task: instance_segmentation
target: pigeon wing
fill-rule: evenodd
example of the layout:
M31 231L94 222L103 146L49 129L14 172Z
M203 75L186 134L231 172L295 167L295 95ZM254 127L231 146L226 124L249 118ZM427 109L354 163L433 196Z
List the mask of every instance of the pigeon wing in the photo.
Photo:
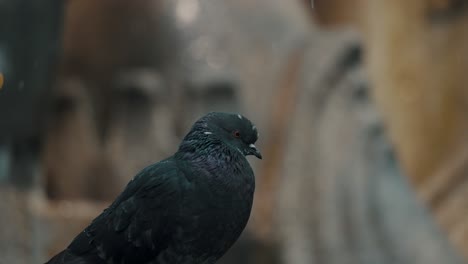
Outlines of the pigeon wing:
M93 258L98 257L108 262L119 263L144 263L157 257L162 251L168 247L174 229L178 211L178 207L181 203L183 186L187 183L185 177L180 177L175 161L166 160L152 165L141 171L127 186L123 193L115 200L113 204L92 222L71 244L68 248L76 255L88 256Z

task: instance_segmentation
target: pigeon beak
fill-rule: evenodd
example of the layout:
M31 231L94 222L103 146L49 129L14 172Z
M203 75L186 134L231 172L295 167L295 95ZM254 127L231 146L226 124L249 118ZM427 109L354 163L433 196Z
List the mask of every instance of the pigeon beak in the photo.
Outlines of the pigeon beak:
M258 150L254 144L250 144L249 146L250 150L249 149L248 155L253 155L260 159L262 159L262 155L261 154Z

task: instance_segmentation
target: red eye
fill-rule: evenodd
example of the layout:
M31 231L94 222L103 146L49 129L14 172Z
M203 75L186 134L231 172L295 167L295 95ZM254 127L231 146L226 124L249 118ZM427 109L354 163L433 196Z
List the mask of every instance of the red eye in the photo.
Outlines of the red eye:
M233 135L237 138L241 137L240 136L240 132L237 130L236 129L233 133Z

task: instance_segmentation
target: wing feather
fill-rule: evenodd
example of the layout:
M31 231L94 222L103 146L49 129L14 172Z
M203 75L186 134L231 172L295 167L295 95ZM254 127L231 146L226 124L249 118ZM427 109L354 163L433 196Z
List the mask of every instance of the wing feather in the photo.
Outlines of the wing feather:
M105 210L81 233L75 238L68 248L69 252L81 258L87 255L94 258L97 256L107 262L120 263L143 263L155 258L169 245L171 234L176 226L173 220L177 217L178 207L181 203L184 185L186 185L186 177L180 177L180 173L174 161L168 160L152 165L141 171L127 186L124 191L113 203L109 208Z

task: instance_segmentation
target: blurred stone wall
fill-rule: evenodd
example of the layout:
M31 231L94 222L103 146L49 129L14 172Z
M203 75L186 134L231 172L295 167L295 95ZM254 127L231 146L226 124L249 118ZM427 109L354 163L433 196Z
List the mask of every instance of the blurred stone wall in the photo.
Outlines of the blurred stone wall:
M466 75L463 70L468 62L468 55L466 51L468 12L466 1L450 0L419 0L410 2L404 1L370 1L362 0L355 2L353 8L349 9L349 5L340 0L316 1L316 18L321 25L329 28L333 26L353 26L361 32L366 49L365 56L370 79L373 84L371 93L387 127L390 139L393 144L402 168L418 196L431 210L437 222L448 234L450 240L466 257L468 250L466 216L468 157L468 143L466 135L468 120L468 93ZM352 14L343 19L337 18L331 10L350 10Z
M448 241L446 231L439 228L430 212L415 193L413 177L405 162L400 166L402 144L391 145L402 137L392 120L401 120L412 115L396 114L388 104L399 102L391 93L392 85L400 86L394 79L385 79L388 61L380 59L401 46L386 46L386 37L378 34L379 22L388 21L381 27L392 33L393 18L379 19L366 13L384 9L389 4L379 0L371 5L362 0L351 6L348 1L316 1L312 10L309 1L274 1L156 0L115 1L69 0L65 10L63 48L55 81L50 97L40 165L33 170L42 179L36 191L23 193L9 186L2 189L0 209L9 212L18 225L20 232L5 230L0 235L0 246L14 238L0 262L22 257L18 263L31 263L30 259L44 260L66 247L73 237L106 207L140 169L173 153L182 137L196 118L209 111L240 111L254 121L261 133L258 145L265 157L262 161L252 161L257 179L257 190L251 219L243 236L219 263L462 263L458 253ZM447 42L436 43L437 34L456 36L451 30L454 23L461 28L464 16L457 15L454 20L421 28L436 33L427 36L443 57ZM362 33L327 28L341 24L352 25ZM404 42L409 56L418 42ZM463 166L450 173L464 180ZM463 205L463 194L458 201L453 209ZM406 16L408 25L418 15ZM367 72L366 62L377 66ZM322 28L310 23L312 16ZM432 75L437 76L437 69L429 69ZM420 56L427 58L429 49ZM447 176L441 176L442 187ZM383 80L388 80L389 85L383 86Z
M370 72L375 86L374 92L376 101L388 126L389 134L400 158L402 166L419 196L432 210L437 221L448 234L451 242L468 257L468 210L466 203L468 196L468 77L464 71L468 66L468 6L466 1L449 0L439 1L427 1L419 0L408 3L404 1L387 2L383 1L369 1L368 20L380 21L379 26L369 23L367 28L368 58ZM391 12L382 12L382 10L391 10ZM376 13L383 14L377 18Z
M31 210L31 202L40 190L40 160L41 138L45 122L52 78L55 72L58 50L61 45L61 23L63 12L63 6L61 2L55 1L41 1L20 0L16 1L0 1L0 74L2 80L0 86L0 230L0 263L16 263L21 264L34 263L43 259L41 242L38 236L38 218Z
M362 62L362 48L355 36L346 33L332 34L316 31L314 42L317 48L306 51L304 66L299 83L300 92L288 135L289 143L286 151L280 189L280 205L277 215L280 234L279 242L284 249L283 259L286 263L463 263L458 254L449 243L445 234L438 228L429 212L418 199L399 166L385 132L385 127L371 99L368 77Z

